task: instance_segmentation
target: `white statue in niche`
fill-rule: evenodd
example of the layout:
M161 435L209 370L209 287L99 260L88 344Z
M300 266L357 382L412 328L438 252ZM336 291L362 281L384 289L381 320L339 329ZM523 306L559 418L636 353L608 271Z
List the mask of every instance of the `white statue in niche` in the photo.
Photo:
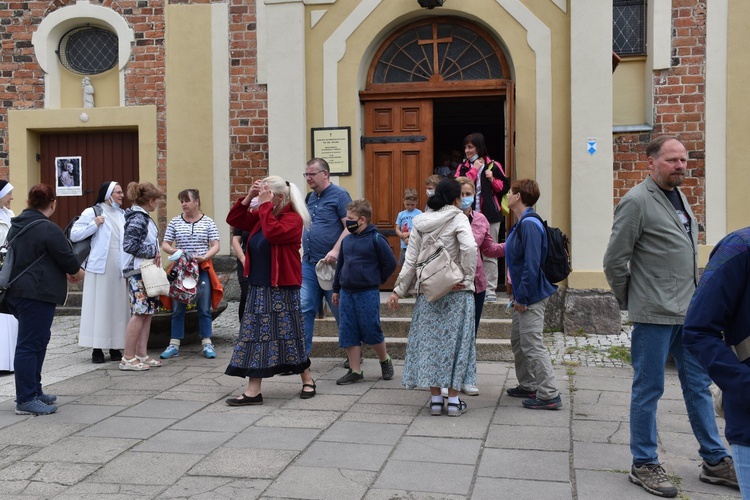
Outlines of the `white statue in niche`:
M83 108L95 108L94 99L94 88L90 81L89 77L85 77L82 79L83 97Z

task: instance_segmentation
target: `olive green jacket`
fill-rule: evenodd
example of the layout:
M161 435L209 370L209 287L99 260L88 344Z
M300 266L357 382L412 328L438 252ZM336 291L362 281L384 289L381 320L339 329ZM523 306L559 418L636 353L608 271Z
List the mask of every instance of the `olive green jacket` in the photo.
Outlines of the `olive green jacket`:
M683 324L690 301L698 280L697 245L698 226L693 213L684 194L678 191L690 219L691 236L688 235L675 209L650 175L625 195L616 208L611 236L604 257L604 271L608 282L617 299L621 309L628 309L630 321L657 324Z

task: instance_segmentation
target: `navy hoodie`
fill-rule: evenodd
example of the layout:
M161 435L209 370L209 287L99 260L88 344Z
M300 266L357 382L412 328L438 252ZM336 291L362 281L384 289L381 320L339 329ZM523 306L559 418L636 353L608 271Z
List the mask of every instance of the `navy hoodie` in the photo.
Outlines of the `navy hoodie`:
M21 229L34 220L45 219L45 221L31 228L13 243L14 265L10 279L12 280L22 271L40 256L45 255L13 283L7 293L7 297L25 298L64 305L67 295L67 287L66 274L76 274L80 267L69 242L61 229L38 210L26 208L19 216L12 219L7 241L11 240Z
M342 241L333 284L333 291L338 294L342 287L349 292L355 292L376 289L390 277L396 267L396 261L392 250L385 238L380 236L375 225L370 224L359 234L353 233L346 236Z

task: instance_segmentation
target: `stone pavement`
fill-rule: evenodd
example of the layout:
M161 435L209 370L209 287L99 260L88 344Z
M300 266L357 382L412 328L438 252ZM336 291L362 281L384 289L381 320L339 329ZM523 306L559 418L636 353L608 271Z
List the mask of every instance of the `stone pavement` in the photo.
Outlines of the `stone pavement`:
M111 498L219 498L444 499L552 498L603 499L656 498L629 482L628 413L631 368L586 366L617 339L590 339L591 350L580 340L551 335L550 349L559 357L556 369L565 407L558 411L534 411L521 408L520 400L504 396L503 388L516 385L512 363L483 362L478 365L480 396L464 398L471 409L459 418L429 416L427 390L406 390L400 384L402 362L397 362L394 380L380 381L377 360L364 360L365 383L337 387L334 380L344 373L340 360L315 358L312 367L319 395L309 401L297 398L302 385L298 377L276 377L263 383L264 406L228 408L223 399L240 393L244 381L223 375L236 335L236 305L232 305L215 323L216 360L203 359L196 344L183 347L181 356L145 373L120 372L114 363L91 365L89 350L76 346L77 318L57 318L43 377L44 389L59 396L60 409L54 415L42 417L15 416L12 376L0 376L0 498L106 499ZM660 457L687 499L741 498L738 491L699 482L699 461L674 369L668 369L667 386L659 409Z

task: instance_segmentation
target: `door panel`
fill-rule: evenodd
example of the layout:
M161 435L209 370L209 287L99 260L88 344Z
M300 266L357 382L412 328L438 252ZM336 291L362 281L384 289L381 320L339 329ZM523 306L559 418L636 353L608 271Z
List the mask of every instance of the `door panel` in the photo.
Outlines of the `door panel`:
M138 160L138 136L136 131L114 131L110 132L44 134L40 135L40 181L56 187L55 158L62 156L81 156L82 184L83 195L79 196L58 196L57 208L51 219L64 229L69 221L93 203L103 182L115 180L120 184L125 192L129 182L138 180L139 165ZM123 209L131 205L125 197Z
M415 188L420 197L418 207L423 208L426 203L424 180L433 173L432 100L401 100L399 101L377 101L365 103L365 137L425 136L426 140L422 142L403 142L369 143L365 145L365 189L366 197L373 205L373 222L387 239L396 257L400 255L400 241L394 230L396 218L399 212L403 210L403 193L406 188ZM395 278L401 269L397 268L394 274L380 289L392 289Z

